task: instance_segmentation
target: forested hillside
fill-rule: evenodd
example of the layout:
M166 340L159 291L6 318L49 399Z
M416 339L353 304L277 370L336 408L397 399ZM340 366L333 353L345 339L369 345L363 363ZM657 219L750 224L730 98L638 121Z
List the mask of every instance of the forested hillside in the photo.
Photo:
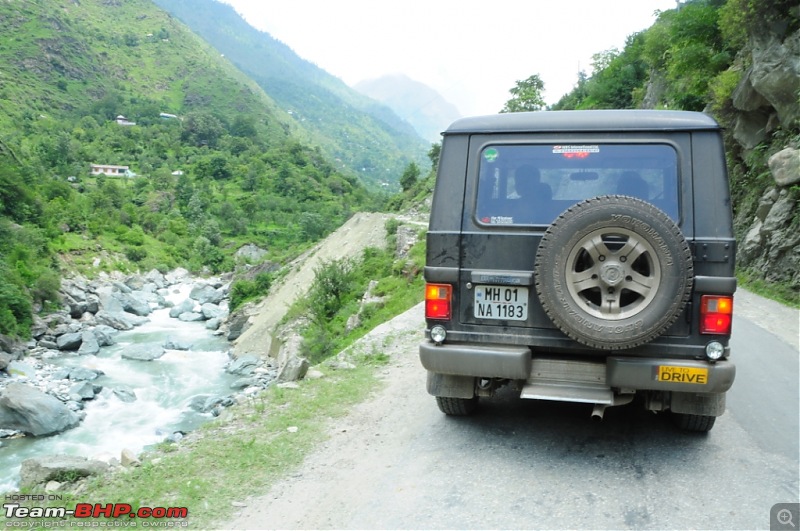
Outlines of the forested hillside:
M276 101L282 112L288 114L310 142L321 147L324 153L356 173L369 185L388 183L394 191L399 176L408 164L426 162L425 153L430 145L419 136L410 125L399 118L388 108L350 88L343 82L315 65L299 57L286 45L249 25L229 6L213 0L154 0L154 2L180 19L256 82Z
M605 50L594 55L593 74L579 73L575 88L554 105L552 110L593 109L658 108L703 111L715 117L725 130L736 234L738 242L737 263L740 277L752 287L765 287L772 295L800 305L800 209L796 208L800 197L800 6L793 0L687 0L674 9L661 12L651 28L629 36L623 50ZM540 94L543 81L535 74L510 90L513 96L504 110L538 110L545 106Z
M375 201L353 175L341 173L320 151L296 140L294 124L259 87L182 24L146 0L62 0L42 2L0 2L0 193L0 334L26 336L31 320L31 310L54 302L62 273L72 269L97 271L186 267L216 271L233 269L233 252L245 243L255 243L268 251L268 258L279 260L340 225L355 210L371 209ZM91 164L126 166L128 177L91 176Z

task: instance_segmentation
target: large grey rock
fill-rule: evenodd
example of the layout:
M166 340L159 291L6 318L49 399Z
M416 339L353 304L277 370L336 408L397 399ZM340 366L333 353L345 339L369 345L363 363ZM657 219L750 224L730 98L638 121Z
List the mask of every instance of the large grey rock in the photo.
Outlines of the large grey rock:
M228 333L227 338L229 341L233 341L239 338L251 325L249 320L249 316L243 313L237 313L228 320Z
M145 279L139 275L132 275L125 280L125 285L133 291L141 291L145 283Z
M107 325L97 325L93 330L95 338L98 342L99 346L108 346L112 345L116 342L115 338L119 331Z
M185 322L194 322L203 321L206 319L202 313L194 312L184 312L186 313L181 313L178 317L179 320Z
M262 259L267 253L267 251L253 244L248 244L239 248L236 252L234 256L248 263L254 263Z
M118 293L114 291L112 287L108 285L105 285L98 288L97 292L97 296L99 300L101 310L113 314L122 313L124 310L121 302L116 296Z
M777 185L785 187L800 182L800 150L787 147L769 158L768 164L773 177Z
M103 474L107 470L109 465L101 461L89 460L85 457L64 455L52 455L23 460L20 471L20 487L25 488L34 487L54 480L62 482L90 476Z
M153 312L149 303L143 295L138 292L133 292L131 293L124 293L116 294L116 297L120 302L124 311L139 316L146 316Z
M198 412L205 413L211 412L218 404L222 403L223 399L220 397L216 397L212 395L204 394L193 396L189 401L188 407L193 410Z
M281 382L288 382L300 380L304 377L310 365L308 359L296 356L292 356L287 359L283 366L280 367L277 379Z
M46 322L42 318L37 315L33 315L33 324L31 327L31 336L35 339L41 339L47 332L48 327Z
M68 333L61 335L56 339L56 343L59 350L67 351L71 351L78 350L81 345L83 336L82 332L75 332L71 333Z
M210 303L206 303L201 305L201 312L205 319L211 319L220 317L223 313L223 311L218 305Z
M90 313L95 314L99 311L100 307L99 299L96 295L92 294L88 294L86 302L86 310Z
M125 348L121 356L125 359L141 361L152 361L161 357L164 353L163 347L154 345L136 345Z
M87 381L82 381L84 382L79 382L72 385L69 390L69 395L72 396L74 395L78 397L82 400L92 400L95 396L94 385Z
M80 346L78 350L78 355L94 355L98 353L100 349L100 346L97 338L92 331L87 330L82 333L82 341Z
M13 359L11 355L5 352L0 352L0 371L5 370L9 364L10 364Z
M754 34L750 41L750 45L752 52L752 67L749 77L754 89L766 99L777 112L782 124L788 127L792 126L800 117L800 106L796 97L800 91L800 30L793 33L782 42L774 35L768 32Z
M146 274L144 278L149 282L154 284L157 289L163 289L167 285L165 277L157 269L152 269Z
M762 233L769 234L782 228L790 222L794 214L795 201L792 197L787 195L777 201L770 210L762 226Z
M69 296L76 301L86 301L88 288L85 282L77 279L64 279L62 281L60 291L64 294Z
M767 132L767 125L769 121L769 114L761 111L740 112L737 118L734 126L733 133L734 138L747 150L753 149L766 138Z
M184 299L181 303L177 305L172 307L169 312L169 316L173 318L177 318L183 313L187 313L192 312L196 304L195 300L189 299Z
M134 328L134 325L131 319L122 311L114 313L102 310L96 314L96 320L99 325L104 325L117 330L130 330Z
M81 317L83 313L87 312L88 306L85 300L83 301L77 301L68 294L63 294L62 297L63 301L69 309L70 316L76 319Z
M770 104L753 86L751 81L752 65L745 73L732 94L732 104L737 110L746 111L755 111Z
M79 417L60 401L52 396L46 394L31 386L19 383L10 383L0 396L0 428L16 430L36 436L54 434L76 426L79 422Z
M244 355L232 361L226 370L227 373L245 376L252 374L257 366L259 365L260 361L258 357L251 355Z
M224 298L224 292L209 285L205 284L196 286L190 291L190 298L194 299L201 305L206 303L219 304Z

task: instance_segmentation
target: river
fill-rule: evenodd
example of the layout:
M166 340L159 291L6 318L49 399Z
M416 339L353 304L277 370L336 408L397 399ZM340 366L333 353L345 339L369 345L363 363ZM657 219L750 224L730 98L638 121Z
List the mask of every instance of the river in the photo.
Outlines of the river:
M24 459L52 454L67 454L107 460L112 457L119 459L123 448L138 453L150 445L161 442L177 431L190 431L211 418L210 414L198 413L188 407L190 399L198 395L226 396L233 394L229 386L237 377L223 372L229 359L227 353L230 345L222 336L215 336L200 322L184 322L168 316L169 308L155 310L149 317L150 321L132 330L118 333L115 345L102 348L96 356L62 356L46 361L51 364L66 367L78 366L103 371L104 375L91 382L105 388L94 400L84 401L86 417L77 427L53 436L0 439L0 493L18 489L20 465ZM158 350L167 340L190 344L190 350L167 350L161 358L153 361L124 360L120 355L129 346L147 344ZM122 386L134 391L137 400L127 403L119 399L111 390ZM175 305L185 299L190 288L188 284L167 297Z

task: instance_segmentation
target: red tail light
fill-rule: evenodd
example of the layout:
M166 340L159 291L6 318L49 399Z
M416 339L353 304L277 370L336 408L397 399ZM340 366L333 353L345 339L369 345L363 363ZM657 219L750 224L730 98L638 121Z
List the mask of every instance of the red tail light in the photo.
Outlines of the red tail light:
M733 297L728 296L719 296L705 295L701 297L700 320L700 334L731 335Z
M426 284L425 295L425 315L427 319L446 320L450 320L451 314L452 286L447 284Z

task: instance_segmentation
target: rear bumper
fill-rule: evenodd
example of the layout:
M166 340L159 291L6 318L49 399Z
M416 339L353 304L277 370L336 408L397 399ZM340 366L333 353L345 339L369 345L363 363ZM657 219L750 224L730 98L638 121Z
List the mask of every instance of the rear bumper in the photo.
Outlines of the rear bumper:
M735 365L728 361L708 362L701 360L650 357L611 356L590 361L570 360L564 364L564 374L555 376L568 383L572 372L579 373L583 366L605 365L605 381L596 382L609 388L629 390L654 390L699 393L724 393L730 388L735 377ZM536 375L532 374L533 358L530 348L524 347L449 343L440 345L425 341L419 348L420 360L425 369L438 374L519 380L536 380ZM681 381L658 381L658 368L663 366L676 367L680 369L705 369L702 383Z

